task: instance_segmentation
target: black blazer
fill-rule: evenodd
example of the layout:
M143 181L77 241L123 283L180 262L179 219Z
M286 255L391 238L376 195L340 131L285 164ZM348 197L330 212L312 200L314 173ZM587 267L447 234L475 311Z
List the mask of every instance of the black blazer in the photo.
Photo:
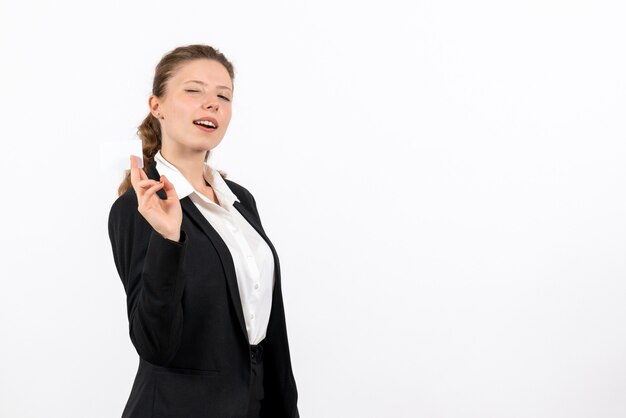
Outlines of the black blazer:
M216 231L187 196L181 200L183 215L180 242L168 240L158 234L138 211L135 190L131 187L111 206L108 225L114 260L126 292L130 337L139 355L139 368L122 417L145 418L246 417L251 379L251 358L234 265L229 249ZM265 418L298 418L297 391L291 365L282 295L279 260L275 249L263 230L254 198L247 189L230 180L224 180L240 201L233 205L264 239L272 250L275 267L275 280L270 318L265 339L261 343L263 349L265 398L262 413ZM160 176L153 161L147 170L148 177L158 181ZM165 191L159 190L159 197L165 200Z

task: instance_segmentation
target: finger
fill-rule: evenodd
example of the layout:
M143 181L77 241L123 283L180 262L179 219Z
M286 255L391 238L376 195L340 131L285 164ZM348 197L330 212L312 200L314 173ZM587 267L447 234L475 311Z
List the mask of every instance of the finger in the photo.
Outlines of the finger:
M146 179L148 180L141 180L137 182L135 186L144 189L146 189L160 182L150 179Z
M173 184L169 181L165 175L162 175L161 178L164 184L164 189L166 193L168 201L171 197L171 199L178 200L178 196L175 190L175 188Z
M131 176L131 184L135 185L140 179L140 176L138 170L138 164L133 155L130 155Z
M158 182L148 189L141 195L140 199L142 204L146 205L156 192L163 187L163 183Z
M147 179L147 176L143 169L139 167L139 157L132 155L130 155L131 169L131 184L133 184L140 180L144 180Z
M144 195L147 189L148 189L154 185L160 183L153 180L140 180L140 181L133 183L132 186L135 191L135 192L139 199Z

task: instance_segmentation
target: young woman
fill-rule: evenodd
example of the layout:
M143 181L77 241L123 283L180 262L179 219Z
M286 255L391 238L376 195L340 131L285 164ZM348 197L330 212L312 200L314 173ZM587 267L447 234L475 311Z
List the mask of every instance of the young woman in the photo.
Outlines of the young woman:
M109 217L109 233L115 263L126 292L130 337L139 355L139 368L122 417L174 417L178 418L223 417L298 417L296 385L291 366L281 288L280 266L276 251L263 229L253 194L207 164L208 155L223 139L231 119L234 72L232 64L217 50L204 44L178 47L163 57L156 68L148 115L139 128L143 144L144 169L130 156L131 169L119 189L119 196L112 206Z

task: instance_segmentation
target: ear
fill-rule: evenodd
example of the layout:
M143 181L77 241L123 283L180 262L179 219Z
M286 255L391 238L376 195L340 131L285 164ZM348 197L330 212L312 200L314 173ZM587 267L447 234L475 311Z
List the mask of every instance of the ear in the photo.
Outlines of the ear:
M158 119L163 119L163 115L160 110L160 102L158 97L154 95L151 95L148 101L150 111L153 116Z

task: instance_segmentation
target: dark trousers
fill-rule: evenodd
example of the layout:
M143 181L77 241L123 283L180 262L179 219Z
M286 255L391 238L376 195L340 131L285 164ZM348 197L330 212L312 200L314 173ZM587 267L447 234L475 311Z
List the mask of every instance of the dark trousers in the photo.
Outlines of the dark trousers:
M252 382L250 394L248 413L248 418L261 418L261 413L262 399L264 398L263 377L263 347L260 345L250 345L251 354L252 372Z

